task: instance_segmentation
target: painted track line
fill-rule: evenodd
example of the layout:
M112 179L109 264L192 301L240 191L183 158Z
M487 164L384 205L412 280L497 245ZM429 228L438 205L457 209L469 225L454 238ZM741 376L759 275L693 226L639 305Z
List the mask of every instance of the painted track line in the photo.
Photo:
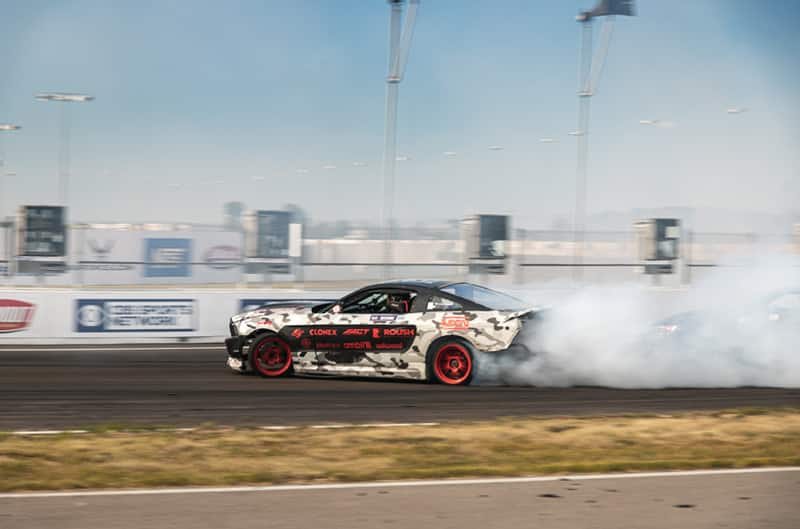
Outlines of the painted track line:
M538 483L543 482L651 478L666 478L700 476L732 475L787 472L800 472L800 467L765 467L763 468L703 470L626 473L564 475L505 478L455 479L442 479L403 481L342 483L299 485L241 486L217 487L192 487L180 488L113 490L36 492L14 493L0 493L0 499L49 498L68 497L116 496L195 494L222 493L309 491L387 488L399 488L482 485Z
M276 431L295 430L304 428L319 429L376 428L419 427L427 427L438 426L442 423L436 422L400 422L398 423L339 423L308 425L269 425L252 427L255 429L271 431ZM77 429L65 430L43 430L18 430L7 432L9 435L24 436L39 436L69 434L85 434L90 433L90 430ZM171 433L192 432L202 430L209 430L213 432L214 428L189 427L177 427L175 428L158 428L150 430L132 430L132 432L154 432ZM126 432L123 428L120 432ZM225 426L219 429L224 430Z
M7 432L11 435L24 436L44 436L49 435L72 434L83 434L88 433L88 430L75 429L73 430L20 430L9 432Z

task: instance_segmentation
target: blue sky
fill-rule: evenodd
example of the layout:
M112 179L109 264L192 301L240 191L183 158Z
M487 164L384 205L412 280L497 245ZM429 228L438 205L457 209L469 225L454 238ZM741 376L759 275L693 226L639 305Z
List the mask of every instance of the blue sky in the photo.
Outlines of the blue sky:
M291 202L306 208L315 219L380 219L388 8L383 0L335 1L5 1L0 26L0 122L20 123L24 130L3 136L8 168L3 203L43 203L55 200L58 144L57 105L32 99L40 91L77 91L97 96L93 103L72 106L72 220L154 220L219 221L224 200L243 200L249 208L269 209ZM799 2L788 0L639 0L637 18L618 17L608 61L592 104L589 183L589 212L668 206L794 212L800 196L800 133ZM555 217L571 218L574 192L575 155L576 87L579 28L573 17L595 0L468 2L422 0L406 77L400 89L398 151L412 158L398 164L397 215L401 222L458 217L477 212L508 212L520 226L547 226ZM641 126L640 118L670 121L671 127ZM728 115L727 107L748 107L746 114Z

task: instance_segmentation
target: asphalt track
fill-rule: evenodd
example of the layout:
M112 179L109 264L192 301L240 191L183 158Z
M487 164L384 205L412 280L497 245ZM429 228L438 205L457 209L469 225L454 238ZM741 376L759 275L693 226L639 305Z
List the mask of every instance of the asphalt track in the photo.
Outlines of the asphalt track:
M273 528L336 528L359 529L386 527L397 529L429 527L466 529L546 527L554 529L585 527L619 529L723 528L734 529L795 529L800 526L800 509L796 506L800 491L800 470L771 471L766 469L751 472L683 473L617 476L580 476L523 480L478 480L454 482L427 482L354 484L312 487L276 487L196 491L135 491L127 493L16 495L0 495L0 523L3 527L48 528L114 527L119 529L158 528L186 529L202 527Z
M584 415L614 413L654 413L748 407L800 406L800 389L755 388L711 389L628 390L589 387L555 388L486 386L450 387L413 382L372 380L299 378L269 380L230 372L224 365L225 354L222 346L172 344L167 346L0 346L0 430L77 428L99 424L192 426L206 423L259 426L346 423L401 422L423 422L537 415Z

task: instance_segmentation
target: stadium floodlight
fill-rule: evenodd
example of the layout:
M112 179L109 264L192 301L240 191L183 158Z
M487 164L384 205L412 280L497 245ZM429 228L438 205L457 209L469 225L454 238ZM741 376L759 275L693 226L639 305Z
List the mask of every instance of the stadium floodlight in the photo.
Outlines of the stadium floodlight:
M595 92L605 61L610 44L615 15L630 16L635 15L634 0L600 0L594 8L580 13L575 19L581 24L581 45L579 59L578 114L578 122L576 131L569 134L577 137L576 177L576 186L573 231L573 277L577 280L582 279L585 232L585 223L587 204L586 190L588 174L588 140L590 101ZM604 17L597 53L592 57L592 23L594 18Z
M60 125L60 139L59 160L58 183L58 198L61 205L67 206L70 174L70 122L68 110L66 106L62 105L60 111L59 119ZM89 102L95 99L92 95L73 93L54 92L52 93L40 93L35 96L35 100L63 103L80 103Z
M748 111L748 109L743 107L734 107L726 109L727 114L740 114Z
M500 151L504 150L504 147L499 145L491 145L487 148L490 150L495 151Z
M4 194L3 185L3 178L9 176L14 176L17 174L13 172L5 172L5 152L2 137L0 137L0 221L3 220L4 207L3 202ZM22 127L19 125L9 123L0 124L0 132L12 132L20 130Z
M458 154L454 151L444 151L443 154L443 156L448 157L453 157L457 155Z
M387 279L391 276L392 244L394 237L394 221L393 216L395 167L397 161L401 161L396 154L397 116L399 87L404 75L412 40L419 0L409 0L409 8L401 28L404 0L388 0L390 11L389 42L389 63L388 67L385 118L385 137L383 165L384 195L384 203L382 224L384 241L384 275Z
M558 140L553 139L555 138L547 137L542 137L544 138L540 138L539 142L542 143L554 143Z

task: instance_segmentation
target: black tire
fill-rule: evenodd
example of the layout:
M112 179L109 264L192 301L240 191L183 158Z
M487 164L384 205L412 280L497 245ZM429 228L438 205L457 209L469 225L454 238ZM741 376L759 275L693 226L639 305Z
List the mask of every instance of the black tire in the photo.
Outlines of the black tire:
M451 385L468 385L473 378L476 368L476 355L473 347L465 340L453 337L447 337L435 341L429 348L426 357L427 378L429 382Z
M250 366L253 372L265 378L274 378L291 374L293 371L291 349L288 343L283 338L276 334L271 332L267 332L257 336L250 345L248 351Z

